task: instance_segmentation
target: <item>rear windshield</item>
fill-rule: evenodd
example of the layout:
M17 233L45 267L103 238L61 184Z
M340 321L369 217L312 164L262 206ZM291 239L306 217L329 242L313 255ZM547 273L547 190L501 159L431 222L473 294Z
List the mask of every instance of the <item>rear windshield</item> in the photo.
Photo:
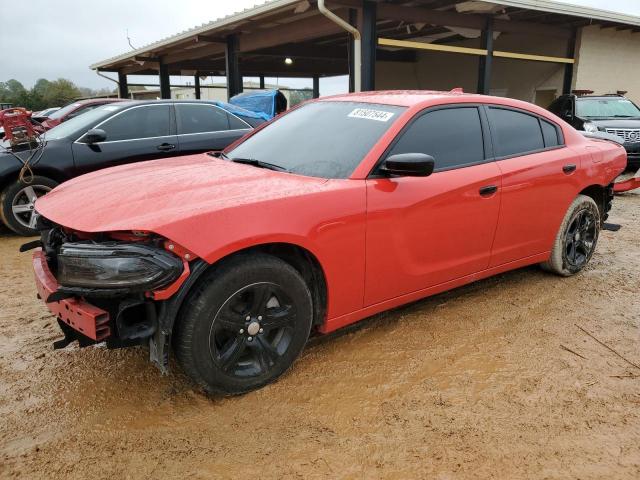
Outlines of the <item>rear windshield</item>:
M283 168L290 172L303 175L326 178L348 178L366 155L406 108L402 107L367 103L322 101L306 104L286 114L256 133L226 154L232 159L250 159L268 163Z
M617 98L586 98L578 99L576 103L576 115L580 117L591 118L631 118L640 117L640 109L633 103L629 100L622 98Z

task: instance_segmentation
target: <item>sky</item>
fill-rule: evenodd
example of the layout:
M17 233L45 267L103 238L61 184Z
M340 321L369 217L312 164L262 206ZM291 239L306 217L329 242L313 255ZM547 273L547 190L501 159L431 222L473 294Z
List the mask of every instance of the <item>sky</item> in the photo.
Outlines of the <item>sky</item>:
M0 5L0 45L2 49L0 57L0 82L14 77L29 89L38 78L68 78L78 85L91 88L112 88L115 84L99 77L88 65L132 50L127 39L128 35L132 45L137 48L182 31L264 2L260 0L181 0L177 1L155 0L110 0L106 2L96 2L84 0L29 0L16 3L9 0L1 0ZM640 16L640 0L568 0L565 2ZM321 94L327 94L343 87L341 82L328 80L321 84ZM310 86L310 81L293 81L288 79L280 81L297 87Z

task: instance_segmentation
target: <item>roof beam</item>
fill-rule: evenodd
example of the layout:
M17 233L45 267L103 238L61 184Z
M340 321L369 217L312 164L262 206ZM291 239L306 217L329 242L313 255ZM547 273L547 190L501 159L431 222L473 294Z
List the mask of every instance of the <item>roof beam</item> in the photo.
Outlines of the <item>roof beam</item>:
M239 35L240 52L248 52L272 47L288 43L293 43L331 35L343 32L346 34L342 28L322 15L316 15L288 25L286 29L281 27L274 27L267 29L261 31L257 30L251 33ZM345 19L347 18L346 11L340 10L334 13Z
M455 12L432 10L421 7L408 7L391 4L378 4L378 18L398 20L414 23L425 23L444 26L455 26L482 30L486 22L486 17L481 15L463 14ZM509 33L536 34L564 38L569 38L572 33L569 29L541 24L526 22L503 20L495 18L494 23L494 30Z

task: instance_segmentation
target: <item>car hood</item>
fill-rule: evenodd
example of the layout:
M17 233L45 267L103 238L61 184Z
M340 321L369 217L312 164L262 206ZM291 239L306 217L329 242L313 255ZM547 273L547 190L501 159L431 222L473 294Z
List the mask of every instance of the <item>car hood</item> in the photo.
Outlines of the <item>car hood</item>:
M601 128L622 129L640 129L640 119L624 119L614 118L612 119L607 119L587 120L592 123Z
M137 163L103 170L85 175L64 183L36 202L36 210L47 219L57 224L82 232L99 232L133 230L144 230L162 234L171 226L189 217L193 219L213 212L230 211L235 207L261 203L315 191L327 183L326 179L307 177L269 170L218 159L205 154L195 155Z

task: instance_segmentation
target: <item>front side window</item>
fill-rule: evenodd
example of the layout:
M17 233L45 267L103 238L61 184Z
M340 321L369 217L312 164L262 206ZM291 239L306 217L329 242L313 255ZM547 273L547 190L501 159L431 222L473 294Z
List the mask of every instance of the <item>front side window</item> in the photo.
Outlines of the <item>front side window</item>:
M170 134L170 105L148 105L146 106L136 107L129 109L110 119L98 127L106 132L107 137L106 141L111 141L137 139L167 136Z
M482 127L478 107L458 107L432 111L422 115L409 124L408 128L402 133L399 139L391 149L387 156L404 153L422 153L432 156L435 161L435 170L446 170L475 164L483 162L485 158Z
M348 178L368 153L406 108L404 107L367 103L336 101L320 101L307 104L291 111L248 138L226 154L231 159L249 159L268 163L296 174L325 178Z
M618 97L613 97L609 98L581 98L576 101L576 115L580 117L587 118L633 118L640 117L640 109L634 103L627 99Z
M526 113L497 107L488 107L488 115L494 140L494 148L496 157L505 157L524 154L544 149L545 145L539 121L537 117Z
M228 116L226 112L212 105L202 104L178 104L175 106L178 125L178 134L188 134L210 132L229 130L229 123Z

